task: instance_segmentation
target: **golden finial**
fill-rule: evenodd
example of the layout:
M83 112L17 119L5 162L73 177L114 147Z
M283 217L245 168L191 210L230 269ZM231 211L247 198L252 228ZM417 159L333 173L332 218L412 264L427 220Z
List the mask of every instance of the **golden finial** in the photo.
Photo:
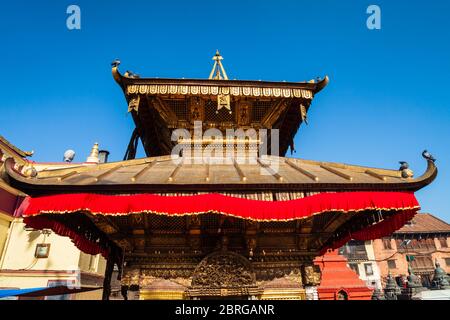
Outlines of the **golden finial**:
M216 53L212 59L213 61L214 59L214 64L209 77L210 80L228 80L228 77L226 73L222 63L223 58L220 54L218 49Z
M92 146L91 152L86 161L86 162L91 163L99 163L99 156L98 158L99 152L99 144L96 142L93 147Z

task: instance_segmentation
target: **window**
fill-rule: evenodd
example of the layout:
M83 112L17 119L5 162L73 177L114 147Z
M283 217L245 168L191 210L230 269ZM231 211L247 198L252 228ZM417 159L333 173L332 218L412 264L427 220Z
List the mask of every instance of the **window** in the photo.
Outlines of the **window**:
M450 267L450 258L445 258L445 261L446 265Z
M396 260L394 259L390 260L387 261L388 267L390 269L396 269Z
M414 256L414 258L411 262L411 265L413 269L425 269L434 270L434 264L432 259L431 256Z
M446 248L448 247L447 238L445 237L440 237L439 239L440 245L442 248Z
M372 264L368 263L366 263L365 265L364 263L365 272L367 276L369 276L373 275L373 269Z
M339 253L340 254L345 256L348 260L348 261L361 260L367 260L367 254L365 246L365 242L363 241L350 240L347 244L340 248Z
M383 238L382 240L383 244L383 248L386 250L391 250L392 248L391 243L391 239L389 238Z
M418 238L405 240L397 239L397 247L399 251L414 250L418 250L427 251L432 250L436 248L435 245L434 238L430 237L422 238L422 236L418 236ZM407 240L407 244L405 243Z
M348 265L350 266L349 267L359 276L359 271L358 264L352 263Z
M49 254L50 244L37 244L36 246L35 253L35 257L38 258L48 258Z

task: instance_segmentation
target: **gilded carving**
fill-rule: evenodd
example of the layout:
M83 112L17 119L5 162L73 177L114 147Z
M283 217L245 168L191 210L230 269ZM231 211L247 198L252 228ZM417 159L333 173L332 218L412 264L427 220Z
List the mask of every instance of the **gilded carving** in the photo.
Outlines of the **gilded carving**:
M228 95L218 95L217 100L217 113L220 109L224 108L228 109L229 113L231 113L231 107L230 96Z
M319 267L314 265L307 265L302 267L302 270L303 282L305 285L314 286L318 286L320 283L321 277L321 273Z
M238 87L223 87L204 85L200 86L180 85L172 84L168 85L162 84L155 84L151 85L128 85L125 92L130 95L138 93L139 94L150 94L152 95L161 94L200 95L215 95L252 96L257 97L261 96L270 97L283 97L287 98L292 97L310 99L312 99L312 90L300 89L282 88L260 87L255 86L251 87L246 86Z
M204 104L204 100L203 100L199 97L192 97L189 102L190 108L190 118L191 122L198 121L204 121L205 110L203 109L205 108Z
M255 275L249 261L240 255L226 251L218 251L208 256L202 260L195 270L192 282L192 286L198 286L212 288L239 287L255 285L256 281Z
M307 112L306 107L302 104L300 104L300 110L301 120L307 124L308 124L307 117Z
M237 114L237 121L238 125L247 125L250 123L251 117L251 104L248 102L242 102L239 104L239 108Z
M138 112L139 105L140 101L140 97L138 94L138 96L131 98L128 105L128 112L134 111Z

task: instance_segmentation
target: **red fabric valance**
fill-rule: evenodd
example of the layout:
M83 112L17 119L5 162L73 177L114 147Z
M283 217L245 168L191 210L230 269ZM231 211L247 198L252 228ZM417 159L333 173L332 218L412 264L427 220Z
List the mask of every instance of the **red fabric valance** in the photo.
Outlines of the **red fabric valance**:
M357 231L335 236L333 242L325 245L322 254L328 249L338 248L351 239L360 240L371 240L392 234L412 218L420 207L413 193L407 192L340 192L336 193L323 193L299 199L286 201L269 201L253 200L216 194L207 194L188 196L164 196L148 194L124 195L77 194L66 194L28 198L23 201L15 215L24 217L24 222L29 226L36 229L50 229L62 236L70 237L75 245L82 251L89 254L101 254L106 257L110 256L115 247L104 235L92 230L87 230L81 225L76 225L69 219L52 219L52 215L73 214L83 211L96 215L127 215L135 213L146 213L173 216L199 214L213 212L245 219L261 221L284 221L305 218L325 212L355 212L367 210L378 210L391 211L395 212L380 222Z
M406 210L419 209L419 205L413 193L407 192L338 192L336 193L323 193L288 201L273 201L253 200L216 194L206 194L187 196L164 196L149 194L121 195L81 194L66 194L29 198L23 204L20 209L21 215L25 216L32 216L47 213L56 214L86 211L92 214L111 215L126 215L136 213L150 213L171 216L213 212L241 218L262 221L284 221L304 218L324 212L355 212L365 210Z

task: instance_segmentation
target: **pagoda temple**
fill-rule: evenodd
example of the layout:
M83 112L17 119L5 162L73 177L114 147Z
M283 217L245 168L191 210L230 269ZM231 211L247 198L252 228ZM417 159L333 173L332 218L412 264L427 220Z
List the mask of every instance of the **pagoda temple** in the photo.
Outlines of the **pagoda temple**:
M321 279L320 268L314 266L314 259L330 250L338 248L351 239L366 240L381 238L399 229L416 214L420 207L413 193L432 182L438 173L433 157L425 157L429 165L423 175L416 178L410 168L385 169L330 162L306 160L284 157L289 149L294 149L294 136L307 121L308 111L316 94L326 87L329 77L302 82L280 82L229 80L222 62L222 56L217 52L213 58L214 65L208 79L177 79L143 78L129 71L122 74L119 70L120 60L112 62L112 76L124 93L127 109L136 124L122 162L100 162L97 143L85 163L37 163L18 155L6 157L0 154L2 176L10 188L18 189L24 197L16 212L31 229L50 229L60 235L69 237L81 251L91 254L102 254L108 261L104 286L104 300L109 298L112 269L117 266L124 296L134 291L142 299L305 299L308 288L319 286ZM145 158L135 159L139 139L146 154ZM245 132L243 136L230 136L230 132Z

